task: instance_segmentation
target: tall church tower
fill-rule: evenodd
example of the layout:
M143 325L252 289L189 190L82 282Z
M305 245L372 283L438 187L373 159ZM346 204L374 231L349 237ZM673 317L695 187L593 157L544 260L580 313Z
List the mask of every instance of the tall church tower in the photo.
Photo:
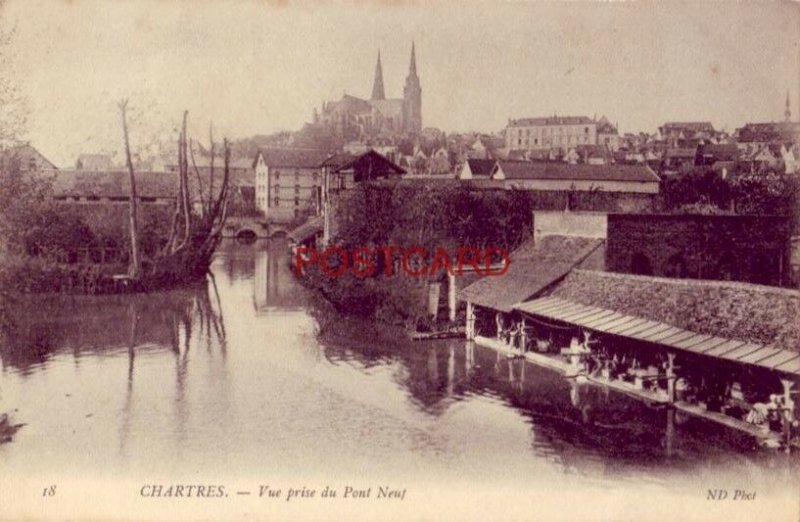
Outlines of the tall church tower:
M378 56L375 71L374 81L373 86L371 100L385 100L385 93L383 80L382 67L380 55L380 51L378 51Z
M411 133L417 133L421 131L422 127L421 104L421 89L416 67L415 46L414 42L412 42L410 65L403 92L403 131Z

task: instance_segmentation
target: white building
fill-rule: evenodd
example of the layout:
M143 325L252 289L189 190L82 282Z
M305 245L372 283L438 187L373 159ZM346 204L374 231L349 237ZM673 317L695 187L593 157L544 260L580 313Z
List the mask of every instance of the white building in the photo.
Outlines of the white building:
M597 134L598 122L585 116L552 116L554 117L510 119L506 128L506 147L512 150L541 150L560 149L565 151L577 145L597 145Z
M322 164L328 155L323 151L314 149L287 148L283 149L263 149L258 152L254 161L255 177L255 207L262 211L268 220L287 223L305 212L314 214L319 213L322 184Z

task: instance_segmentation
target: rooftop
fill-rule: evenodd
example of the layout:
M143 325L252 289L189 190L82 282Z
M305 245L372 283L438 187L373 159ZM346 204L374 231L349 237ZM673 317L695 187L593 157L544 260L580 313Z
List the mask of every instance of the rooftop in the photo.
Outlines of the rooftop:
M604 240L578 237L548 236L534 242L532 239L511 254L511 265L503 276L485 276L460 291L460 298L481 306L506 312L510 311L513 305L537 294L565 276L602 245Z
M304 168L318 168L329 156L325 151L317 149L293 148L272 148L268 149L260 149L256 158L261 155L268 166L273 167Z
M594 306L667 324L696 333L749 342L800 353L800 295L799 291L737 282L675 279L582 270L574 270L552 291L552 296L589 306Z
M650 182L658 183L660 179L652 169L645 165L630 165L610 164L600 165L572 164L557 162L530 162L498 161L498 168L502 169L505 179L567 180L584 181L617 181Z
M509 127L535 126L568 125L589 124L597 123L592 119L585 116L554 116L550 117L540 117L513 119L509 121Z
M488 178L491 174L497 162L496 160L486 159L468 159L467 162L469 165L471 171L474 176L484 176Z

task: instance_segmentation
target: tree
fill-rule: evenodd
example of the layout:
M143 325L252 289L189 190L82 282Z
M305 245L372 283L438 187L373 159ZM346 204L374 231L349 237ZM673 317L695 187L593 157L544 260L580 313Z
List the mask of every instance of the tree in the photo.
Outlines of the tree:
M136 181L130 147L127 117L127 100L124 99L119 102L118 106L121 114L122 126L126 159L126 163L129 174L130 191L129 204L129 224L130 246L130 255L128 272L128 276L133 279L138 279L141 271L141 259L139 251L138 220L138 199L136 187Z

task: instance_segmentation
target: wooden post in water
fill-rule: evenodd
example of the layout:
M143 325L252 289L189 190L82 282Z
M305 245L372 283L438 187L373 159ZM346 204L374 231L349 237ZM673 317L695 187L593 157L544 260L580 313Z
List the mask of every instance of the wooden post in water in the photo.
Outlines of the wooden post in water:
M466 306L466 336L467 340L473 340L475 336L475 314L474 305L469 301L467 301Z
M456 280L454 274L448 273L448 318L450 322L455 321L456 315Z
M783 408L780 410L784 439L786 446L786 452L790 451L789 443L791 438L791 424L795 417L795 406L794 402L791 398L791 389L794 385L793 381L786 379L780 379L784 390Z
M440 286L441 286L439 282L430 282L428 288L428 312L430 316L436 317L438 313L438 309L440 294Z
M668 360L668 364L666 372L667 382L668 403L674 404L676 400L676 377L674 369L675 369L675 360L676 354L671 352L667 353Z
M670 407L667 411L667 421L665 433L665 451L668 458L674 456L675 428L675 418L676 410Z

